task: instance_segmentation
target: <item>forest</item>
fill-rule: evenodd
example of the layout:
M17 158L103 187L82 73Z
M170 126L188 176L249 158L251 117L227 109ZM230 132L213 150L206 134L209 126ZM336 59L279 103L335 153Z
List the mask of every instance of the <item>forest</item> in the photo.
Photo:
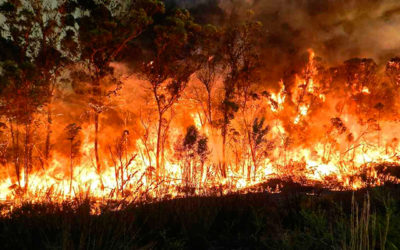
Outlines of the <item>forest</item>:
M381 66L370 58L351 58L337 65L329 65L310 48L299 52L297 70L285 71L279 80L272 83L265 71L267 56L264 49L267 30L250 9L242 13L233 7L223 24L199 23L187 10L169 6L159 1L106 2L86 1L7 1L0 6L3 17L1 44L1 138L2 186L7 191L2 194L3 199L21 195L42 196L57 195L68 196L91 192L96 196L143 198L147 196L206 194L218 188L220 193L245 188L274 177L292 179L299 182L319 182L332 188L355 188L397 180L396 176L387 175L397 162L397 90L400 79L400 58L394 56Z
M400 4L391 0L328 1L198 0L177 1L167 0L5 0L0 2L0 244L5 249L294 249L398 249L400 242L399 184L400 178L400 113Z
M6 201L15 198L41 199L52 196L60 200L85 194L100 198L142 200L192 195L224 194L248 189L274 178L306 184L317 184L335 190L355 189L387 182L397 183L398 141L398 88L400 84L400 58L394 54L377 62L372 58L354 57L338 62L321 57L310 47L296 48L290 45L281 58L271 55L287 38L272 34L256 12L244 3L223 7L209 0L190 11L172 3L151 0L126 2L112 1L7 1L2 4L0 71L1 95L1 198ZM284 60L291 55L293 60L283 63L275 60ZM269 191L279 191L279 185Z

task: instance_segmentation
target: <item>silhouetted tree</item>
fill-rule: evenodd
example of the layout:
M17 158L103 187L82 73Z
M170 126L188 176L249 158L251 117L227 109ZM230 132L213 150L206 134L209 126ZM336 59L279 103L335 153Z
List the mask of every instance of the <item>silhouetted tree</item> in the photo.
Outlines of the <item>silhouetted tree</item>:
M208 148L208 138L205 136L200 134L196 127L192 125L187 128L186 133L184 137L177 140L175 147L175 155L178 160L183 163L183 177L185 181L186 185L197 183L197 184L201 184L204 172L204 165L207 159L210 152Z
M81 146L81 142L80 138L79 140L81 127L74 123L68 125L65 129L67 135L66 139L70 141L70 194L72 191L73 171L73 161L75 157L79 154L80 144Z
M10 49L9 51L1 53L0 64L1 62L0 78L2 97L2 114L7 117L9 123L12 145L14 164L18 183L21 187L20 173L21 174L20 166L22 153L23 157L25 184L26 189L28 186L29 174L32 168L33 162L33 147L34 145L33 134L36 128L35 120L35 116L39 111L48 101L48 93L49 83L44 76L43 64L39 64L43 55L43 45L47 40L40 32L45 32L47 36L52 28L50 24L46 24L39 18L45 18L46 15L38 11L45 9L39 2L34 0L25 2L15 1L7 1L0 5L0 10L5 19L1 33L0 43L2 48ZM24 138L23 143L21 132L22 127L24 132ZM57 65L58 62L56 58L52 65ZM23 153L20 147L21 141L23 146Z
M222 114L222 119L219 123L223 140L222 145L222 158L221 173L223 177L226 177L226 150L227 138L229 130L229 126L231 121L240 107L236 100L236 95L238 90L246 95L246 99L250 93L250 85L255 82L253 78L257 65L257 54L254 46L257 35L261 25L259 22L247 21L246 22L233 24L225 28L222 41L222 50L224 63L226 70L226 75L223 83L224 96L221 104L219 108Z
M152 16L163 11L164 7L162 2L157 0L146 0L119 2L120 1L96 1L92 0L84 1L75 0L66 2L65 8L70 14L70 19L76 22L78 29L77 39L79 46L79 57L78 61L86 68L77 75L86 79L90 78L90 98L89 102L93 115L95 129L94 134L94 148L97 173L101 172L98 137L99 131L99 119L100 115L104 110L104 99L110 95L110 91L105 90L103 85L107 83L112 83L117 84L117 91L119 82L113 76L113 69L110 64L117 59L130 43L141 35L146 28L153 22ZM74 13L80 13L79 17L75 18Z
M165 19L163 23L154 27L155 36L154 43L154 49L151 53L151 59L144 65L142 73L145 79L149 81L151 92L156 103L158 115L157 124L156 153L156 176L159 177L163 173L161 160L164 152L163 147L164 138L167 131L167 122L165 115L179 99L188 82L190 77L198 68L197 63L194 57L196 50L196 34L201 31L201 26L197 25L193 20L188 11L179 9Z
M117 196L121 193L124 194L125 184L132 178L135 173L128 173L128 169L138 154L129 154L128 150L129 140L129 130L124 130L121 136L117 139L112 148L110 145L109 149L111 156L111 158L114 164L114 169L116 182L116 186Z
M220 30L216 27L211 25L206 25L202 30L201 36L199 60L201 65L199 70L197 74L197 78L198 78L205 88L207 95L206 108L204 108L204 113L209 124L213 126L212 94L217 76L218 72L221 67L221 61L222 57L220 52L221 44L221 34Z
M251 157L253 163L254 169L254 174L253 178L255 179L259 163L267 157L268 153L272 148L273 144L265 138L270 129L269 126L264 124L266 119L263 116L261 119L255 118L253 122L249 141L250 145ZM251 171L248 171L248 177L251 178Z

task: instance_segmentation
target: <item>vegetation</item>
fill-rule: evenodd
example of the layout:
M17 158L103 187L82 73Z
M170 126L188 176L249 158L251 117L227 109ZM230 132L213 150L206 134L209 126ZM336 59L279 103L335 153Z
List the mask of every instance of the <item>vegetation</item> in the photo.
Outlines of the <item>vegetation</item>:
M52 203L26 204L13 210L8 216L0 219L0 237L3 249L123 249L141 248L150 249L398 249L400 236L400 213L399 186L389 186L353 192L323 192L318 195L308 195L298 191L299 187L286 182L285 191L279 194L262 193L232 194L221 197L193 197L147 204L129 204L108 202L97 208L102 212L98 215L91 215L91 211L98 205L88 199L80 199L60 204Z
M5 49L0 52L0 118L2 133L1 161L5 172L13 164L12 185L25 192L29 190L31 173L52 169L51 162L61 155L68 155L69 167L56 170L69 176L71 189L74 183L72 151L85 151L82 167L95 169L102 190L109 188L120 195L136 170L128 169L134 165L141 165L140 173L146 172L146 183L163 182L170 177L165 167L178 160L198 162L181 164L182 182L211 183L218 179L228 179L233 176L255 181L265 174L264 165L280 170L276 174L289 175L302 172L311 152L299 157L296 151L305 149L311 151L316 142L323 144L318 154L320 164L332 163L341 172L358 175L357 167L361 169L365 162L355 163L359 155L378 149L378 153L386 156L376 161L396 161L396 149L398 141L390 126L397 122L399 59L395 56L384 66L369 58L352 58L335 67L329 67L311 51L302 51L302 61L295 66L300 68L281 75L281 82L263 82L269 57L263 57L265 43L271 42L269 33L252 10L234 8L223 11L226 21L206 23L195 9L191 11L174 6L170 1L147 0L129 1L57 1L53 3L34 0L20 1L9 0L0 5L1 24L0 45ZM200 121L195 126L208 144L203 156L192 157L188 145L184 145L188 160L172 146L180 143L173 135L182 133L186 127L193 125L197 116ZM73 124L87 137L72 150L75 136L68 136L70 143L66 143L64 127ZM115 168L115 187L105 187L102 174ZM115 144L123 134L123 148ZM279 94L275 91L277 83L281 86ZM386 124L389 128L385 135L382 131ZM189 169L200 164L193 173ZM358 126L348 126L355 121Z
M0 194L5 201L0 220L0 242L2 249L131 249L135 248L154 249L397 249L400 245L400 189L398 185L400 177L398 150L400 57L386 58L392 50L386 49L378 64L371 58L352 58L334 65L315 56L313 51L290 46L273 52L279 54L284 50L294 57L272 60L270 48L286 42L269 30L254 12L244 7L263 1L233 1L225 7L207 1L190 10L180 8L171 1L151 0L73 0L69 1L5 0L0 3ZM327 190L303 186L297 183L315 183L333 189L365 187L357 192ZM280 29L300 37L301 31L285 22ZM342 20L330 23L339 26L345 24L344 33L350 35L355 27ZM276 186L282 190L280 194L268 193ZM280 79L270 79L270 73L275 70ZM317 24L311 28L324 27L325 37L329 28ZM268 13L273 19L280 11ZM199 13L210 7L210 13ZM331 47L328 42L319 47ZM279 64L285 59L288 65ZM392 15L388 10L386 20Z

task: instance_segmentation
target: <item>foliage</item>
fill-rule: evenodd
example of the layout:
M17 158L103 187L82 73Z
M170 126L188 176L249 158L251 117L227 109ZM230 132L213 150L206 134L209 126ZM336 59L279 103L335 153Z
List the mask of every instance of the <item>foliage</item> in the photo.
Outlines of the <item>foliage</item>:
M399 247L399 238L400 230L398 222L400 218L398 207L398 186L375 188L370 191L369 202L365 202L367 198L365 190L354 193L348 192L332 192L317 196L310 196L295 190L277 194L268 194L264 193L240 195L234 194L222 197L195 197L161 202L154 204L139 204L131 205L122 203L118 204L110 203L102 207L100 215L91 215L90 211L96 207L95 203L89 199L77 200L61 204L51 203L28 203L19 208L15 208L9 216L0 218L0 237L3 249L28 248L85 248L108 249L154 248L159 249L171 248L176 249L212 248L293 249L361 249L367 249L367 245L358 245L360 232L367 232L369 236L369 249L395 249ZM120 211L114 211L116 206L120 207ZM367 221L370 227L365 231ZM356 210L357 204L363 204Z
M66 139L69 140L71 144L70 147L71 158L75 158L79 153L79 152L81 141L79 138L80 136L81 127L74 123L67 125L67 127L65 129L67 135Z
M168 119L165 118L165 113L171 110L172 106L178 101L187 85L191 75L197 70L198 64L196 60L197 42L197 33L201 30L201 26L195 23L189 12L186 10L177 9L171 15L166 17L162 24L154 26L154 30L155 36L153 42L154 47L150 52L150 60L143 65L142 75L150 84L150 90L156 104L158 115L157 131L156 150L156 173L158 178L162 173L162 163L160 159L164 153L163 146L165 141L163 135L168 132Z
M194 185L197 180L202 180L205 173L204 165L207 160L210 153L208 146L208 138L205 136L200 134L197 128L192 125L187 128L186 133L184 137L177 140L175 147L175 156L179 162L183 162L184 164L183 169L185 180L188 184Z

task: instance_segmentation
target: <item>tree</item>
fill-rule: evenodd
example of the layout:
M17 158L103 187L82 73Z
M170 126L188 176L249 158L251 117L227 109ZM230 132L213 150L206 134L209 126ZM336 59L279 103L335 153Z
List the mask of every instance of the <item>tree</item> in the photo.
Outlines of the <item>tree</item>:
M134 160L136 158L137 154L128 155L129 134L129 130L124 130L122 134L115 142L114 147L109 146L110 155L112 160L114 164L114 168L116 183L116 189L117 197L121 192L124 196L124 190L125 184L138 172L132 173L128 173L128 169Z
M65 130L67 135L66 139L70 141L70 194L72 191L73 171L73 161L79 153L81 142L79 138L80 137L80 133L81 127L75 124L76 123L72 123L66 126Z
M200 50L199 60L201 65L199 70L197 74L197 77L205 88L207 95L206 108L204 108L204 113L209 124L213 126L212 93L214 87L218 71L221 61L221 55L219 50L221 46L221 34L220 30L216 27L211 25L205 25L202 31L201 35Z
M151 53L151 59L144 65L142 73L144 77L150 84L150 90L154 98L156 105L158 114L157 125L156 152L156 175L158 179L163 173L161 160L164 154L163 143L166 138L166 133L168 130L168 124L165 115L179 99L188 82L190 77L198 68L195 58L196 46L196 35L202 28L194 22L188 11L178 9L171 15L165 18L162 24L154 26L155 35L154 44L154 49Z
M25 188L28 187L29 174L32 168L33 163L32 150L34 145L33 134L36 128L35 120L35 116L39 111L48 101L47 88L48 90L48 82L42 77L40 65L36 64L41 55L40 51L42 39L39 39L40 29L40 24L38 21L42 15L36 11L37 1L28 1L23 3L19 1L7 1L0 5L0 10L5 18L1 34L0 42L2 47L10 49L8 52L1 53L0 64L1 62L0 82L2 85L2 99L1 106L2 114L8 119L12 144L13 158L18 184L21 188L21 181L20 177L21 171L21 154L23 153L24 178ZM24 141L21 140L21 129L24 133ZM23 145L23 152L21 149L21 142Z
M34 62L37 66L43 81L47 83L47 88L46 95L48 99L47 104L47 120L46 137L44 149L44 158L46 165L51 155L52 113L52 105L54 93L58 85L60 76L63 69L71 60L75 56L77 45L73 39L74 33L74 25L70 21L70 17L62 1L57 1L53 4L37 0L31 0L30 3L34 14L33 18L38 31L38 39L37 55Z
M221 173L223 177L226 177L226 150L227 138L229 130L229 126L231 121L240 107L236 100L236 96L238 89L244 96L245 102L241 104L245 111L248 97L250 93L251 84L255 82L253 77L257 68L257 55L254 41L255 42L258 37L261 25L259 22L247 21L246 22L233 24L225 28L222 41L222 51L226 68L226 74L223 84L224 96L221 104L219 108L223 117L219 123L221 128L222 141L222 160Z
M251 157L253 162L254 168L254 180L256 177L257 169L261 161L268 155L268 151L272 148L273 144L265 138L268 133L270 129L268 125L264 125L265 119L263 116L261 119L255 118L252 125L252 129L249 141L250 145ZM248 176L250 180L251 175L251 171L248 171Z
M93 116L95 129L94 130L94 152L97 172L101 173L101 167L99 153L99 144L98 140L100 115L104 110L104 98L109 96L110 92L105 90L103 85L107 82L115 82L118 86L119 82L113 77L113 70L110 64L119 58L127 45L140 36L143 32L153 21L152 16L164 10L163 2L156 0L143 0L122 2L116 1L96 1L92 0L86 1L75 0L66 2L65 8L70 14L69 16L71 20L75 21L79 28L77 37L80 50L78 61L84 66L85 70L80 70L79 76L86 75L90 80L90 90L91 94L89 102ZM76 12L81 13L81 16L74 18Z
M192 125L192 126L187 127L186 133L184 137L177 140L175 147L175 157L181 162L183 162L183 177L187 186L196 183L200 185L203 177L204 171L204 165L207 159L210 152L208 148L208 138L205 136L200 134L196 127Z

